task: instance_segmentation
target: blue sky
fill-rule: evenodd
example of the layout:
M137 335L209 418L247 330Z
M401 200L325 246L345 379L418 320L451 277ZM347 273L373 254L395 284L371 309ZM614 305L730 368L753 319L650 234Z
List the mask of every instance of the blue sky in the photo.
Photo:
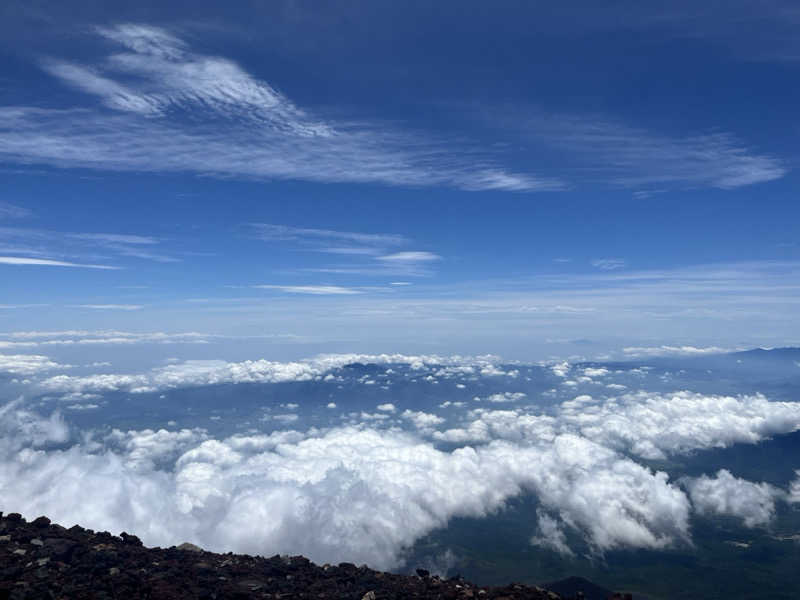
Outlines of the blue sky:
M525 359L612 352L628 346L694 345L729 348L796 343L800 335L796 315L800 269L796 162L800 11L789 2L731 2L722 4L619 2L598 8L595 3L436 3L344 2L325 7L299 2L194 5L190 15L178 5L6 2L0 17L0 331L114 330L140 332L198 332L230 336L225 352L244 339L247 351L284 359L321 351L490 352Z

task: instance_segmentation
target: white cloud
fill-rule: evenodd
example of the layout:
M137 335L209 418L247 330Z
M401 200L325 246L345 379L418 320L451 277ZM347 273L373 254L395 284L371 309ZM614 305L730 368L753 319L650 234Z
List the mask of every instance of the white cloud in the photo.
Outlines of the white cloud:
M566 536L563 528L560 523L545 512L537 508L537 520L539 533L531 538L530 543L533 545L552 549L563 555L571 556L574 554L567 544Z
M708 187L731 189L781 178L787 173L786 165L774 157L754 152L732 134L723 132L695 135L668 135L633 127L601 117L563 114L518 114L509 121L515 132L524 136L527 141L539 141L547 146L568 150L573 165L581 168L588 178L627 188L663 189L668 186L695 187Z
M359 244L369 247L381 247L408 244L408 239L398 234L378 234L310 228L302 228L283 225L260 223L252 223L248 225L253 230L256 236L266 241L297 241L317 244L322 243L327 244L333 241Z
M677 346L664 345L655 347L627 347L622 349L625 355L631 357L647 357L670 356L694 356L712 354L718 354L730 352L733 350L714 346L706 347L697 347L688 345L682 346Z
M24 218L29 216L32 214L30 210L23 207L18 206L5 202L0 201L0 219L9 219Z
M635 457L658 458L741 442L750 443L800 428L800 404L768 401L762 396L711 396L686 392L667 394L641 392L600 400L584 394L539 413L537 408L470 409L454 427L437 431L447 421L434 413L406 410L399 415L415 433L398 431L387 402L376 413L354 412L348 415L353 426L301 432L289 431L212 439L202 430L117 432L100 440L85 436L71 449L30 452L20 421L45 440L50 430L65 438L57 417L50 425L33 425L35 416L16 417L20 404L1 413L0 488L12 490L9 502L66 523L78 522L100 529L138 531L147 544L167 545L188 540L211 549L267 554L278 552L303 553L320 562L365 561L379 568L397 567L407 546L456 516L485 516L522 492L534 493L540 505L533 542L569 554L567 533L581 535L595 552L625 547L664 548L690 540L689 511L737 515L749 525L767 523L779 495L773 487L738 480L725 473L683 482L686 492L666 475L636 463ZM185 361L136 375L59 376L45 380L44 387L64 392L115 389L141 391L212 383L322 380L333 369L351 363L406 364L418 378L450 368L453 376L493 372L491 359L400 355L325 355L305 361L278 363L267 361ZM422 438L442 442L476 444L445 452ZM291 426L297 414L268 414L277 424ZM448 411L448 419L460 419L456 411ZM84 498L84 502L64 502L69 497Z
M775 514L775 500L784 496L784 492L773 486L766 483L755 483L733 476L728 470L720 469L713 478L705 475L700 477L687 479L684 483L688 490L694 508L700 514L713 514L734 516L742 519L746 527L766 526Z
M319 356L306 360L286 363L263 360L249 360L236 363L216 360L195 360L179 362L138 374L100 374L85 376L54 376L41 382L41 386L48 391L61 392L80 392L126 390L134 392L145 392L180 387L207 385L223 383L271 383L322 379L330 371L351 363L404 364L416 370L442 365L468 365L491 373L508 374L493 365L498 358L492 356L474 357L423 355L381 354L377 355L357 354L333 354Z
M14 240L15 246L0 247L0 251L7 255L16 254L24 255L28 258L36 258L57 263L67 263L85 266L89 262L93 262L99 250L105 255L111 254L118 258L130 257L151 260L162 263L179 262L179 259L153 252L153 247L161 241L151 236L113 233L76 233L41 229L0 227L0 240Z
M10 373L16 375L33 375L52 370L69 368L69 365L60 364L52 360L46 356L38 355L16 354L18 355L0 354L0 372Z
M737 443L756 443L772 435L800 430L800 403L788 402L771 402L761 395L724 396L706 395L684 391L667 394L640 392L597 402L591 399L578 403L571 401L562 404L559 416L561 423L600 443L629 452L647 459L662 459L671 454L681 454L692 450L727 446Z
M601 377L609 374L610 371L604 367L585 367L584 370L584 375L588 377Z
M361 289L338 286L330 285L304 285L300 286L278 285L272 285L265 284L251 286L260 289L274 289L288 293L299 294L322 295L351 295L364 293Z
M416 186L444 185L470 190L532 191L562 189L563 183L528 173L512 174L499 167L489 151L478 148L457 151L464 142L428 139L417 133L390 130L386 125L358 119L335 121L312 115L294 104L290 99L227 58L198 53L167 30L145 25L126 24L98 29L99 33L123 49L88 67L62 58L42 61L42 68L59 81L98 100L100 104L65 110L25 107L0 107L0 156L10 162L111 170L197 173L250 178L301 179L328 182L365 182ZM183 113L191 113L192 119L178 118Z
M211 340L227 337L211 334L205 334L194 332L171 333L163 332L130 332L114 330L65 330L63 331L22 331L6 333L0 333L0 348L23 348L57 346L131 345L136 344L207 344ZM94 364L89 366L110 366L107 364Z
M520 392L505 392L501 393L496 393L489 396L484 399L488 402L495 403L501 403L516 402L523 399L527 397L527 394Z
M627 264L624 259L616 258L604 258L600 259L595 259L591 261L592 266L596 267L603 270L610 270L608 271L624 268Z
M566 378L572 366L567 362L561 362L550 366L550 368L554 375L562 378Z
M440 256L430 252L418 251L405 251L386 255L379 257L379 260L393 262L426 262L440 260Z
M791 503L800 503L800 470L795 471L796 479L791 482L788 495L786 500Z
M393 413L396 412L396 407L394 404L390 403L382 403L384 404L380 404L375 408L380 411Z
M90 264L82 264L65 261L46 259L42 259L26 257L4 256L0 256L0 264L17 265L50 266L64 267L85 268L107 270L114 270L120 268L114 266Z
M82 304L75 306L79 308L84 308L96 310L117 310L130 311L139 310L145 307L141 305L125 304Z
M415 428L421 431L432 431L432 429L438 425L442 424L445 420L437 415L431 413L427 413L423 411L414 411L407 409L400 415L404 419L408 420L413 424Z
M506 500L526 489L537 494L546 511L559 510L563 521L583 531L597 551L630 545L659 548L687 536L688 502L681 491L667 482L665 474L654 473L589 441L564 435L548 447L523 447L500 441L480 449L464 448L445 453L405 433L339 427L323 433L302 435L294 432L206 440L200 431L169 431L115 432L105 441L79 442L67 450L31 451L29 444L55 438L63 442L66 434L58 420L34 422L17 407L3 408L0 483L9 495L3 499L30 514L45 514L68 526L76 522L99 529L136 531L148 545L168 545L188 540L212 550L270 554L276 552L307 555L317 562L365 561L377 568L397 567L405 547L455 516L481 517L500 508Z

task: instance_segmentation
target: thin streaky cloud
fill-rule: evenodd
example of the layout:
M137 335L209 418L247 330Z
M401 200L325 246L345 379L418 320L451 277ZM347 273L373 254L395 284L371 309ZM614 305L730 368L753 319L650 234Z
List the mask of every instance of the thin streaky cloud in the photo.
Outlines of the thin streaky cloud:
M636 127L602 116L550 113L535 108L519 109L514 115L497 121L494 116L489 119L492 125L502 124L514 136L550 149L555 148L567 151L566 166L571 168L581 180L626 188L646 188L636 192L636 197L642 199L675 187L732 189L783 178L788 172L788 165L778 158L755 151L730 132L667 134Z
M380 253L379 249L368 247L322 247L320 248L315 248L316 251L329 254L363 256L373 256Z
M602 270L610 271L620 269L625 267L627 263L624 259L618 258L603 258L599 259L595 259L591 261L591 265Z
M161 243L158 239L148 236L121 234L99 233L70 233L65 235L67 237L81 240L94 241L101 243L144 245L153 245Z
M49 304L37 303L31 304L0 304L0 309L4 310L11 309L15 309L38 308L50 306Z
M404 251L381 256L377 258L382 261L404 263L408 263L427 262L440 260L441 256L430 252L422 251Z
M15 205L5 202L0 202L0 219L14 219L30 217L33 212L26 208Z
M273 285L263 284L265 285L256 285L251 287L258 289L272 289L294 294L327 295L353 295L363 293L363 290L359 289L339 286L327 285L313 285L295 286Z
M309 228L302 228L283 225L263 223L252 223L248 225L260 239L271 241L300 241L325 242L330 243L330 239L379 247L401 245L410 242L407 238L398 234L380 234Z
M0 264L15 265L51 266L64 267L85 268L107 270L116 270L122 268L117 266L86 264L82 264L56 260L42 259L24 257L0 256Z
M62 59L42 61L41 67L58 81L99 100L99 104L85 103L82 108L57 109L17 106L0 107L0 156L7 162L117 171L180 172L243 178L375 183L399 186L444 186L469 190L554 191L566 188L562 181L527 173L510 173L497 164L497 156L477 143L471 148L455 142L391 128L379 122L329 121L309 114L265 82L254 77L228 58L195 53L182 41L164 29L143 25L126 24L98 29L99 34L127 49L88 66ZM177 112L192 114L192 119L174 118Z
M150 249L160 244L161 240L156 237L130 234L77 232L62 232L44 229L0 227L0 239L10 239L19 241L18 250L0 246L0 250L8 254L17 253L43 257L58 256L64 258L79 258L85 255L87 248L100 248L120 256L144 259L163 263L180 262L180 259L154 252ZM36 247L25 247L26 244L35 243Z
M74 307L96 310L116 310L131 311L143 309L144 305L124 304L79 304Z

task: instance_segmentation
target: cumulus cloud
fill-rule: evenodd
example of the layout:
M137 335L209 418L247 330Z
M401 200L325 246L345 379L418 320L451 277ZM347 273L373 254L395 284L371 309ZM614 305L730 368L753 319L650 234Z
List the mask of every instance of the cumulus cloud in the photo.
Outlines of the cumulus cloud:
M188 540L210 549L258 553L303 553L322 563L349 560L384 568L397 567L413 542L456 517L481 517L502 509L510 498L527 493L535 496L539 506L535 522L528 523L532 542L569 555L569 539L580 536L595 554L617 548L664 548L690 542L690 512L733 515L750 527L767 523L783 493L771 486L739 480L724 470L711 477L671 481L670 475L637 462L739 443L752 443L800 428L800 403L771 402L761 395L723 396L682 391L673 393L637 392L599 399L585 393L559 403L523 405L521 392L498 393L509 404L441 402L442 414L380 402L373 413L361 406L332 412L340 398L328 395L318 406L331 420L313 422L319 429L292 432L304 422L288 398L263 413L267 429L276 425L285 431L219 437L200 429L76 432L70 439L60 416L39 417L17 403L0 412L0 488L11 490L7 502L35 514L46 514L67 524L78 522L99 529L138 531L148 544L168 545ZM384 373L369 373L369 381L399 376L411 380L486 377L487 386L510 381L496 378L516 371L515 384L527 378L523 367L509 371L495 357L329 354L297 362L245 361L183 361L143 373L48 377L41 386L74 402L108 390L135 392L220 383L316 381L333 389L351 369L336 370L354 363L389 365ZM565 375L604 377L603 367L574 367L566 363L550 367ZM786 498L800 498L800 476ZM354 368L350 382L365 379L361 371ZM16 339L39 340L33 333Z
M249 360L237 363L215 360L195 360L180 362L139 374L100 374L85 376L58 375L42 381L41 386L46 390L56 392L82 392L124 390L135 392L146 392L171 388L229 383L274 383L296 381L308 381L321 378L333 370L351 363L404 364L416 371L439 365L464 365L471 370L489 375L513 375L514 371L506 372L496 366L497 357L489 356L477 357L386 354L375 355L353 354L332 354L294 362L279 362L264 360Z
M496 393L489 396L484 399L488 402L495 403L501 403L516 402L523 399L527 397L527 394L522 392L505 392L501 393Z
M43 372L58 369L69 368L69 365L62 365L52 360L46 356L21 354L14 355L6 354L0 354L0 373L9 373L15 375L34 375Z
M443 423L446 420L434 414L421 411L414 411L406 409L400 416L413 424L416 429L423 431L432 431L434 427Z
M772 402L762 395L723 396L684 392L662 394L643 391L595 403L588 395L562 404L559 418L565 425L574 428L584 436L648 459L664 459L667 455L714 447L724 447L737 443L756 443L775 434L792 432L800 429L800 402Z
M480 448L463 447L447 453L407 433L356 428L335 428L323 433L285 432L209 439L199 430L115 432L105 441L82 441L63 449L33 450L28 439L36 427L23 431L15 424L25 419L16 405L2 413L5 428L16 433L2 437L0 484L7 492L3 501L30 514L45 513L65 524L79 522L100 529L137 531L147 544L167 545L188 539L210 549L258 553L287 552L305 554L318 561L367 561L380 569L399 565L404 547L456 516L480 517L501 508L506 500L526 490L536 493L546 510L559 510L562 520L583 531L597 550L629 545L659 548L687 537L689 502L663 473L655 473L586 439L563 435L547 446L522 446L499 441ZM65 440L63 432L52 432L50 426L37 425L47 439Z
M767 483L755 483L733 476L727 469L720 469L713 478L705 475L685 480L694 509L700 514L715 514L732 516L742 519L746 527L764 526L770 522L775 512L775 500L786 495L783 491Z

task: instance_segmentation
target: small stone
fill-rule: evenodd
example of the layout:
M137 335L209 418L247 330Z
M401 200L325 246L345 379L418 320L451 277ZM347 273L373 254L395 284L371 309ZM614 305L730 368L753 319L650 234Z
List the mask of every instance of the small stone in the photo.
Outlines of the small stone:
M23 549L17 549L13 551L13 554L21 556L23 556L27 554L27 550Z
M38 566L43 566L47 564L50 560L50 558L48 557L43 557L45 558L38 559L37 562Z
M116 567L113 567L109 569L109 575L114 576L119 574L120 573L120 569Z
M376 600L376 595L374 591L368 591L362 598L361 600Z
M176 548L179 550L194 552L203 552L203 549L196 545L186 542L181 544Z
M419 577L424 578L429 576L430 574L429 570L419 568L417 570L416 568L416 573Z
M18 522L23 520L21 514L17 513L9 513L6 517L7 520L11 522Z
M45 544L44 543L41 539L37 538L35 538L30 541L30 543L33 545L38 546L42 546Z
M11 540L11 536L9 535L4 535L0 536L0 543L7 542L8 542Z

